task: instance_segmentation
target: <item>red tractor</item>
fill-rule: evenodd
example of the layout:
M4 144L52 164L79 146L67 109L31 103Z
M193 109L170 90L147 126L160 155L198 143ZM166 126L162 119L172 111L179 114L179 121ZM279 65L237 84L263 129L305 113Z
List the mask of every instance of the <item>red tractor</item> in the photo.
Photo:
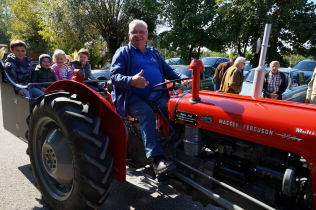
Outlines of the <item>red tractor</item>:
M168 105L169 113L168 121L158 113L157 128L161 134L161 142L170 158L177 162L177 170L169 176L174 185L204 204L215 203L228 209L316 209L316 162L315 158L316 144L316 106L291 102L199 90L199 72L202 68L194 62L191 67L194 71L192 90L171 97ZM4 128L26 142L28 146L32 169L38 187L49 206L54 209L82 209L97 208L103 204L107 197L112 178L125 183L126 173L126 160L136 167L142 167L147 164L139 135L137 120L124 122L116 112L111 103L102 95L82 83L74 81L61 81L51 84L43 96L36 99L28 99L16 94L11 85L18 85L11 81L6 73L2 68L0 77Z

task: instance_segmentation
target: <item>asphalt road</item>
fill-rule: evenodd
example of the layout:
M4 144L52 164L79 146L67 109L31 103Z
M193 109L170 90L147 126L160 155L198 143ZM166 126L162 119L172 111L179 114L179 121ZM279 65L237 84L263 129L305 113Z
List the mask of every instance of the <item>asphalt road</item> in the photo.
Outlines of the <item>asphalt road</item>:
M22 141L3 129L2 116L2 106L0 112L0 199L0 209L5 210L42 209L50 209L41 202L41 195L35 186L35 181L32 175L29 158L26 154L27 145ZM150 179L138 171L128 169L127 183L123 184L116 182L112 183L110 195L101 209L122 210L142 210L140 209L160 210L164 209L181 210L187 209L194 210L201 209L208 210L217 208L210 205L204 207L199 203L192 201L190 196L184 195L178 192L170 186L164 183L159 183Z

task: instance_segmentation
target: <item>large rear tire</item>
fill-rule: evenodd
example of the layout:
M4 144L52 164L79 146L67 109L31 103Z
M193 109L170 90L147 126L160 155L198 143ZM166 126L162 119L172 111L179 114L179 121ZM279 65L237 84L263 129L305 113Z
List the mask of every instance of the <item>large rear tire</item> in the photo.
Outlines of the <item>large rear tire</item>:
M112 179L110 173L112 168L113 160L107 153L109 138L100 130L101 119L90 112L88 103L83 103L77 96L62 92L59 92L46 95L36 104L30 117L29 130L29 148L31 164L38 188L42 194L44 200L52 209L95 209L102 205L106 199Z

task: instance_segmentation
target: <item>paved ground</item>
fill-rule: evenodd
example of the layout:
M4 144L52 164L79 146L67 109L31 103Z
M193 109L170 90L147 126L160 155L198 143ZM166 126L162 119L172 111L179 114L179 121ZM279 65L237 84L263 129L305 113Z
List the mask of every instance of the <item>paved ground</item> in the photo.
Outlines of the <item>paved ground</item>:
M27 145L23 142L2 128L2 108L0 108L0 194L0 209L5 210L40 209L49 209L41 203L41 195L34 185L34 180L30 169L29 158L25 153ZM128 170L127 184L122 184L114 182L112 186L112 190L108 199L102 209L120 210L145 209L155 210L166 209L180 210L187 209L193 210L202 209L208 210L216 208L210 206L204 207L198 203L191 201L191 197L178 193L171 187L167 185L158 183L145 177L137 171Z

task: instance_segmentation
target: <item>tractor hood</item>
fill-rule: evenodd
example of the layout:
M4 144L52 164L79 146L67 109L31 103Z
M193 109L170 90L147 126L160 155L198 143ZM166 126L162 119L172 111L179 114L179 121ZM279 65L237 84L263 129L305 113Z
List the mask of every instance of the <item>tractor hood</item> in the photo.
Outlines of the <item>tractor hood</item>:
M171 98L169 102L169 119L178 123L185 124L218 133L266 145L277 148L294 152L303 156L308 159L314 158L316 149L316 106L300 103L253 97L214 92L212 91L199 91L200 102L194 103L190 102L191 93L186 93Z

